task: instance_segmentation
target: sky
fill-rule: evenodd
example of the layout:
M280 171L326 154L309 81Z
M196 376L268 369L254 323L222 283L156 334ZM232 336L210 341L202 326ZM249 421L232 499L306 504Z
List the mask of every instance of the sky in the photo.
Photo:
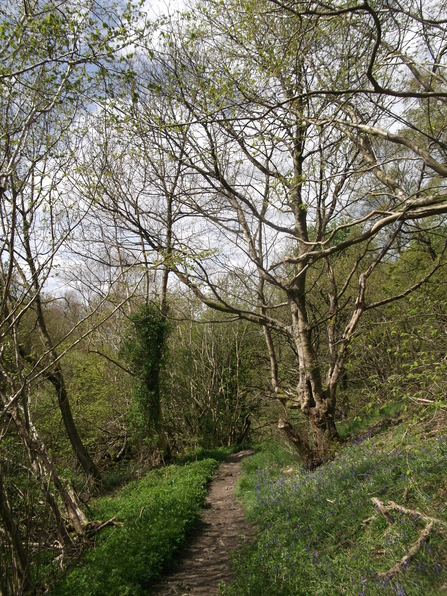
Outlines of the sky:
M164 14L171 13L184 7L186 2L183 0L148 0L146 4L147 6L148 15L152 17L158 17Z

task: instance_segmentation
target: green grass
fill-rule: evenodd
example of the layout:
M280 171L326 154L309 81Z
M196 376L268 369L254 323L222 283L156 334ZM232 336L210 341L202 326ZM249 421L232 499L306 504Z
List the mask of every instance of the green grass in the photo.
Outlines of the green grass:
M207 483L218 465L216 459L205 459L181 466L172 466L152 471L143 479L132 482L113 496L99 498L93 506L90 518L104 521L113 517L124 526L106 528L97 535L95 547L88 550L81 561L81 566L73 570L67 577L56 584L54 593L58 596L138 596L146 593L151 583L164 569L177 549L184 544L186 534L192 527L204 503Z
M111 463L103 472L101 487L101 494L109 494L139 478L144 474L149 472L154 466L149 457L148 460L143 466L141 461L129 460ZM212 449L198 448L194 450L189 450L175 456L170 463L177 465L200 461L204 459L214 459L218 462L222 461L229 455L243 448L243 446L225 446ZM70 478L71 470L67 470L63 478ZM81 475L78 480L78 485L82 487L83 476Z
M342 439L351 437L365 432L371 434L375 433L376 427L380 428L381 425L386 426L392 423L393 419L397 420L401 414L405 413L408 406L408 400L402 400L400 401L393 401L388 403L371 405L369 404L360 410L350 419L338 425L338 431Z
M284 452L279 444L266 444L260 452L243 462L244 475L239 483L239 493L243 498L249 517L257 523L259 530L256 542L234 557L235 583L220 591L227 596L330 596L334 595L363 596L377 595L420 596L444 594L447 586L447 538L438 524L406 567L393 576L379 577L379 573L388 571L407 554L427 524L426 520L392 510L393 523L389 524L372 502L374 497L385 503L389 500L444 522L447 530L447 437L434 434L425 439L420 426L401 424L377 435L355 440L341 449L339 457L312 472L304 471L291 453Z

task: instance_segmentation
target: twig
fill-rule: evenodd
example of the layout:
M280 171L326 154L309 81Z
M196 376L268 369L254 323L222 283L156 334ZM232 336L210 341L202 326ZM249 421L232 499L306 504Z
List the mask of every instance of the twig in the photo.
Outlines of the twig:
M401 439L401 442L402 444L409 430L413 425L408 425Z
M403 499L404 503L407 503L408 499L408 487L406 487L404 491L402 501Z

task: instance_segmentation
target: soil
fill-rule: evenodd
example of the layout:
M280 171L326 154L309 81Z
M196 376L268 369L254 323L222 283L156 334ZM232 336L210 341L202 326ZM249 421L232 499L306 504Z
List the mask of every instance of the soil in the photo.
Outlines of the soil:
M220 465L210 484L206 507L202 513L195 532L187 548L177 563L175 571L161 580L149 593L153 596L196 596L201 595L218 596L218 587L221 582L231 583L230 552L249 541L253 535L254 529L245 519L243 507L235 498L235 484L241 473L241 460L246 457L252 455L253 451L245 450L229 457Z

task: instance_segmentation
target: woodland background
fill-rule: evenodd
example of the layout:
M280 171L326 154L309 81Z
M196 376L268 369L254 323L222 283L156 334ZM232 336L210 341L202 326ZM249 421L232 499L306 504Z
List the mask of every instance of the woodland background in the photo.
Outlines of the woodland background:
M204 1L151 21L143 4L101 1L5 0L0 7L0 310L0 592L6 594L31 592L39 583L39 567L59 557L63 564L77 551L89 527L85 512L89 497L182 454L261 439L281 431L294 445L308 470L330 459L338 448L338 426L390 401L444 410L447 387L446 186L447 16L445 2L379 0L372 2Z

